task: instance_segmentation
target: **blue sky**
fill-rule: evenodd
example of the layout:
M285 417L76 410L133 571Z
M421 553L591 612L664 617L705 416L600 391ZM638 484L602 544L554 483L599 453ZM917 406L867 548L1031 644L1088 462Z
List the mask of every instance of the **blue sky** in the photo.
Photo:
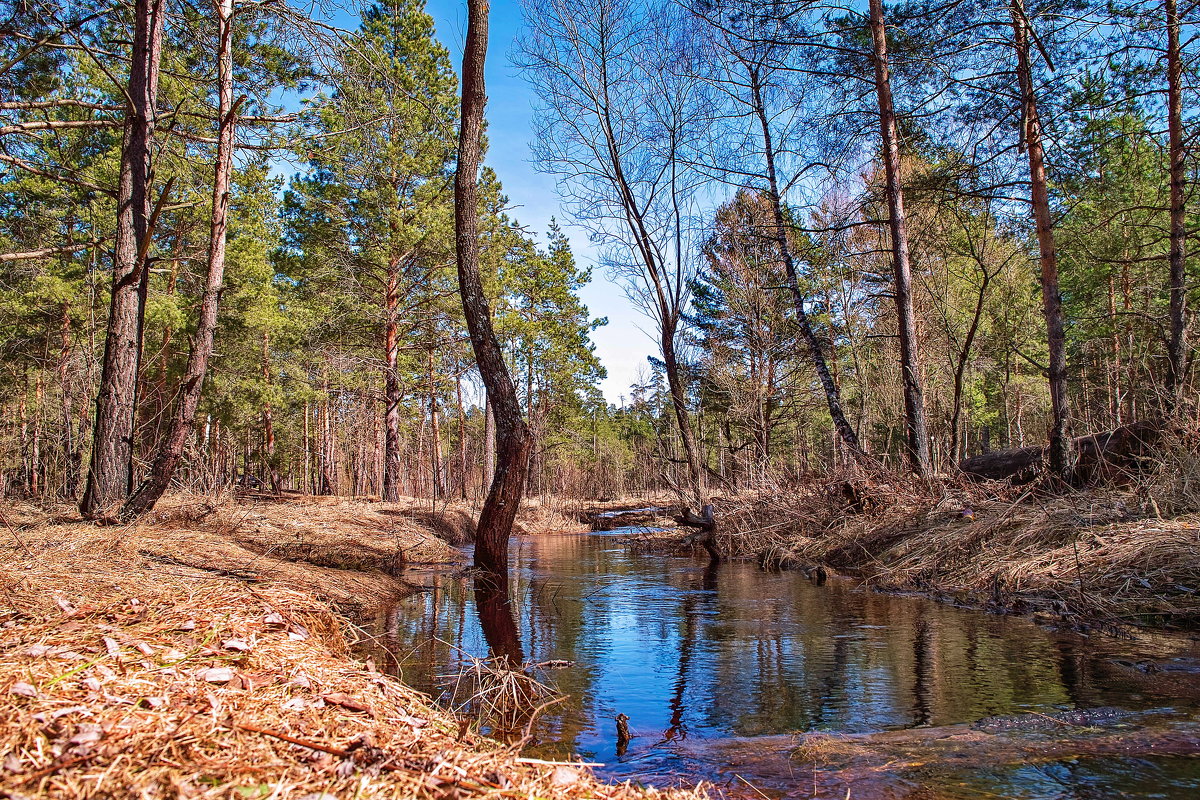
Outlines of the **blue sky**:
M579 264L593 266L593 281L581 294L593 317L608 317L609 324L593 333L597 353L609 374L602 387L608 401L617 404L646 365L646 356L656 351L652 339L644 332L651 330L651 322L630 305L621 288L597 265L597 255L584 230L572 225L573 217L561 206L554 177L537 172L531 158L532 116L536 96L512 64L512 49L522 25L522 12L518 0L494 0L491 5L489 47L485 73L489 100L487 110L489 149L486 161L497 173L512 206L511 215L531 231L544 235L553 216L567 232ZM428 13L434 18L439 41L450 50L456 72L460 67L467 17L465 0L426 0ZM358 24L353 12L332 14L335 24L352 28Z

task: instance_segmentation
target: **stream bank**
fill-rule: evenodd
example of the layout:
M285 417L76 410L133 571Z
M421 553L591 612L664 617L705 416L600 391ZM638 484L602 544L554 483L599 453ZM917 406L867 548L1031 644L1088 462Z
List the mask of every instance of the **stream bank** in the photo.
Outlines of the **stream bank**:
M417 522L407 506L298 497L286 503L214 502L208 498L173 497L151 517L133 525L102 528L79 521L72 510L4 505L5 530L0 532L0 798L283 798L287 799L537 797L553 800L694 797L701 795L601 784L582 767L536 763L471 731L426 696L356 657L349 648L351 609L397 600L413 590L399 571L422 560L448 567L462 556Z
M707 781L736 796L811 797L817 771L817 797L951 798L955 795L964 768L1014 766L1027 755L1049 771L1068 769L1073 759L1101 758L1114 772L1094 779L1101 796L1192 798L1200 762L1200 643L1181 635L1158 634L1122 639L1050 629L1023 617L987 614L914 595L885 594L865 589L858 580L834 577L819 586L798 572L763 570L747 559L712 564L692 553L635 553L623 543L633 529L571 535L517 537L512 544L507 635L530 674L567 696L541 716L525 752L541 758L595 761L597 775L615 782L630 779L663 786ZM469 578L454 572L431 570L409 576L426 589L364 620L367 637L361 645L378 665L454 708L460 704L457 676L496 647L496 608L480 608L480 595ZM981 791L1005 796L1011 777L999 770L974 782ZM617 719L626 720L632 738L623 743ZM1042 789L1018 797L1055 797ZM942 740L961 742L962 748L944 748Z

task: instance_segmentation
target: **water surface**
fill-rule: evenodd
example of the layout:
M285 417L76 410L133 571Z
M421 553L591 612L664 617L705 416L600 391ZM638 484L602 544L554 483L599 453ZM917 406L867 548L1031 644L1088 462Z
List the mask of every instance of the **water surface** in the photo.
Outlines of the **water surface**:
M857 734L958 725L993 716L1101 707L1156 711L1156 717L1191 726L1200 689L1189 670L1197 654L1190 644L1173 638L1138 642L1095 641L1047 630L1021 618L996 616L937 603L924 598L871 593L844 579L816 586L797 573L760 571L753 563L731 562L713 566L690 556L631 554L612 533L514 538L512 559L512 609L523 655L530 663L564 659L576 665L538 674L571 697L543 717L530 750L534 755L601 762L600 775L661 783L705 778L743 787L750 780L771 795L811 796L819 783L789 777L797 766L777 747L779 734L814 732ZM1107 791L1147 797L1192 797L1200 788L1196 759L1181 757L1069 762L1056 760L1020 768L1000 764L944 774L937 797L983 797L996 790L1013 797L1100 797ZM459 653L487 654L470 579L429 572L421 577L430 589L382 612L374 622L395 673L437 697ZM880 781L877 796L926 796L923 783ZM627 714L634 737L626 753L618 756L613 717ZM773 737L761 750L777 763L754 765L755 737ZM1153 676L1136 664L1150 658L1168 669ZM737 772L730 765L729 743L739 743Z

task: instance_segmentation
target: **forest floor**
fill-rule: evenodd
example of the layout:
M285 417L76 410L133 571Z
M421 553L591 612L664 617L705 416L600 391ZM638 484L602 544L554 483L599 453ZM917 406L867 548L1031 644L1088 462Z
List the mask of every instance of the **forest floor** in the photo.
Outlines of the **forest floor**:
M452 505L433 512L419 503L385 504L312 498L270 501L260 498L227 504L194 497L173 497L136 525L99 527L82 522L68 510L6 505L0 540L0 797L303 798L307 800L386 797L472 798L646 798L697 795L600 784L581 766L539 763L474 733L469 725L350 652L350 619L356 609L392 600L412 590L399 576L405 565L459 561L462 555L443 540L470 535L470 508Z

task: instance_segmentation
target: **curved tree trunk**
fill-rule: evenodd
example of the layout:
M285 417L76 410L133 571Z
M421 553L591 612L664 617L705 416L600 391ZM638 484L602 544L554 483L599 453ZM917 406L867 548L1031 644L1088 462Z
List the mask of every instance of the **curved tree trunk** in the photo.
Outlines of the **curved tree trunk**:
M472 345L496 423L498 455L494 478L479 517L474 561L495 587L507 586L508 540L523 494L531 440L521 413L519 399L492 326L491 313L483 288L479 264L478 217L479 213L478 176L482 155L482 129L485 102L484 68L488 39L488 0L468 0L468 21L463 60L460 130L455 187L455 236L460 292Z
M150 510L166 490L181 459L187 438L192 431L216 331L218 307L223 284L233 159L233 142L237 111L233 96L233 62L232 58L233 0L218 0L218 39L219 115L218 146L214 174L208 269L197 328L176 403L174 414L146 478L120 510L123 518L134 517ZM264 337L264 359L266 352L266 341Z

